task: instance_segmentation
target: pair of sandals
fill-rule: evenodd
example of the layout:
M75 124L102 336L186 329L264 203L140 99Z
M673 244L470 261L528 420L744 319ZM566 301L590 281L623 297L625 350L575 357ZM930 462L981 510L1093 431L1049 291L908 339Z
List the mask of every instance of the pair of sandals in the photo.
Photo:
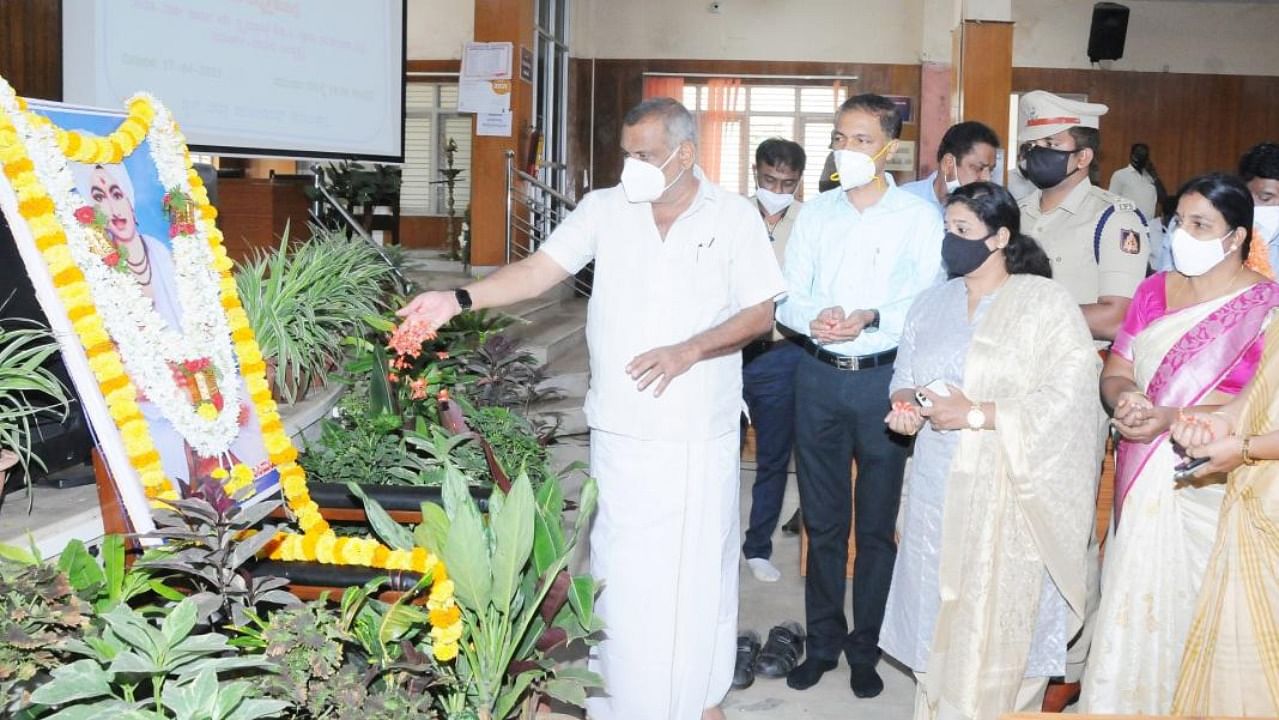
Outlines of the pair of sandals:
M758 634L750 631L738 637L732 688L738 690L750 687L757 675L770 678L785 678L799 663L803 656L805 637L804 629L797 622L789 621L770 629L767 641L761 646Z

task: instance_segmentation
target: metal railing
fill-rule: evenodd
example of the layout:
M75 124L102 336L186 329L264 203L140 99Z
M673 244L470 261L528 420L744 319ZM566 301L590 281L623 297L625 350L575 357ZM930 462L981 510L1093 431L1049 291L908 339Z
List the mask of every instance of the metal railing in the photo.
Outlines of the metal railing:
M342 222L348 235L354 234L374 249L381 258L391 269L395 279L397 293L405 294L409 291L410 285L398 266L386 253L381 245L375 241L369 231L320 183L318 179L314 186L319 194L309 212L312 222L318 225L324 225L323 219L324 213L320 211L320 205L326 205L336 211Z
M508 149L505 154L506 162L506 234L505 259L508 264L532 255L576 206L577 202L515 166L515 152ZM577 293L586 297L591 294L593 269L592 265L565 281Z

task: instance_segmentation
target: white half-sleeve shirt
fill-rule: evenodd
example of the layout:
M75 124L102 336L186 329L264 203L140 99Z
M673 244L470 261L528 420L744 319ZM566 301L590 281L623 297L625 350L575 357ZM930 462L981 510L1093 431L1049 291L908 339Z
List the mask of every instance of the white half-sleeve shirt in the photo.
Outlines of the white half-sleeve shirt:
M621 186L590 192L539 249L571 274L595 259L594 286L588 308L586 331L590 357L591 381L584 408L591 428L642 439L702 440L737 431L742 396L740 352L700 362L672 381L660 398L653 398L654 384L641 393L625 368L637 356L655 348L679 343L718 325L744 309L783 296L786 287L758 209L744 197L727 192L705 179L699 168L693 168L699 183L696 198L661 239L649 203L629 203Z

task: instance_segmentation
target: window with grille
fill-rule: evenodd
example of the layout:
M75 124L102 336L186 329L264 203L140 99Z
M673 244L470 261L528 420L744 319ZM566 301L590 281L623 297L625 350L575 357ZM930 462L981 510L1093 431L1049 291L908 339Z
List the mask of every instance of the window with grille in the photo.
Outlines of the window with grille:
M446 149L450 140L456 143L453 168L461 170L454 187L454 213L460 217L469 205L471 178L471 116L457 113L457 84L408 82L406 86L405 152L401 190L401 214L408 216L447 215L447 187L443 170L448 169Z
M719 169L721 186L731 191L749 195L755 188L751 172L756 146L769 137L780 137L798 142L805 149L806 165L803 179L804 197L815 198L822 167L828 153L835 112L847 96L847 87L831 85L752 85L743 83L736 95L736 106L733 110L733 118L724 123L722 130L722 150ZM682 101L696 115L708 110L709 94L708 86L685 83Z

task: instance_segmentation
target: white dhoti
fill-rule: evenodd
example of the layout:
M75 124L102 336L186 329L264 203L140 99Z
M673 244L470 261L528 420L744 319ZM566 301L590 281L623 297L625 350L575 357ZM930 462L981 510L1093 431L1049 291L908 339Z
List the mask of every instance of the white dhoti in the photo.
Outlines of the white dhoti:
M730 687L734 665L738 594L739 494L739 441L737 433L691 442L637 439L596 430L591 435L591 472L599 485L599 505L590 538L591 573L604 584L597 609L606 626L604 639L592 652L591 667L603 675L606 695L588 699L588 716L594 720L697 720L705 709L719 704Z

